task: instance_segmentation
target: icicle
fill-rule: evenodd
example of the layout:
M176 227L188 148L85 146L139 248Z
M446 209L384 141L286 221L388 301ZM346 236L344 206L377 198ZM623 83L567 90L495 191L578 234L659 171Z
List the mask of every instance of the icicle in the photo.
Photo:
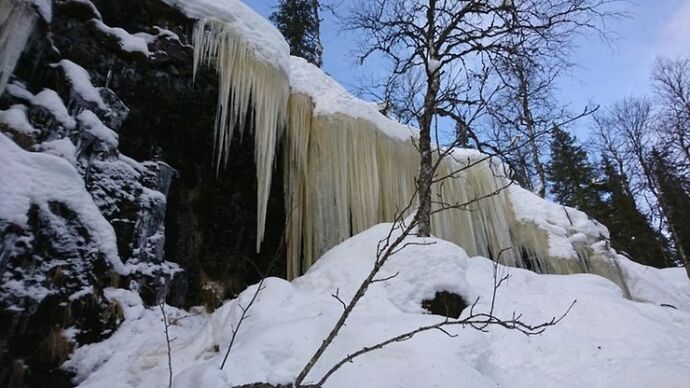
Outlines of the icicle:
M440 166L437 177L452 176L433 188L432 199L436 201L441 200L448 205L469 204L458 209L449 209L435 214L432 218L432 232L436 235L454 242L461 246L471 255L480 255L510 262L514 257L512 242L509 227L509 221L512 217L512 212L505 188L508 182L500 167L483 155L460 162L449 157ZM438 204L431 209L439 209Z
M287 131L284 140L285 147L283 152L285 161L284 166L285 171L284 176L285 203L287 222L286 240L287 250L287 276L291 279L301 275L301 252L303 229L303 216L305 205L304 193L305 177L307 165L307 153L312 125L313 104L308 96L297 94L292 94L289 99L288 106L289 114L287 127L294 129Z
M341 113L308 115L313 114L313 102L304 94L293 94L290 98L286 143L286 212L290 217L288 239L288 273L291 278L298 275L329 249L349 237L378 223L392 221L409 203L414 193L415 179L419 166L419 154L412 142L390 137L367 120L351 117ZM507 180L492 170L492 161L487 160L473 166L434 188L434 197L440 196L449 204L469 203L473 198L484 198L462 210L449 210L435 214L432 223L435 235L460 244L471 254L489 256L505 249L512 259L510 231L505 221L512 217L506 194L501 192L491 195L505 185ZM439 176L449 175L463 167L463 163L448 159L441 164ZM410 208L405 215L409 215L415 208Z
M12 74L28 40L32 33L38 16L29 3L22 0L0 0L0 95L3 93L9 79Z
M591 247L597 244L592 237L588 237L586 241L571 243L572 252L568 255L563 257L554 255L550 249L552 242L549 233L541 227L531 222L523 222L512 219L511 228L511 234L514 245L520 248L522 255L521 260L503 263L512 266L526 268L541 273L558 274L592 273L605 277L618 285L626 296L630 297L630 292L620 268L609 250L596 251Z
M283 68L261 60L255 54L254 48L248 45L242 31L238 31L235 25L216 19L207 18L198 21L193 32L194 50L194 75L201 65L209 65L217 70L219 77L219 91L216 115L214 142L215 163L218 171L227 164L234 128L244 129L246 116L252 114L255 142L255 158L257 169L257 251L259 251L265 228L266 211L272 176L276 146L284 124L289 93L288 76Z

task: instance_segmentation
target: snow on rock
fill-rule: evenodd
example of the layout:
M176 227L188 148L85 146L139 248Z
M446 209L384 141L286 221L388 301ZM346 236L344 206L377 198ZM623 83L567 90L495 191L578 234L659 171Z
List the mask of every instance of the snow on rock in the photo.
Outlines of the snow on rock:
M75 380L83 386L124 387L167 387L167 361L164 365L157 362L167 354L162 312L158 309L145 309L138 294L127 290L107 288L104 292L107 298L118 303L122 307L125 320L118 330L109 340L80 347L66 363L65 367L77 372ZM188 312L165 305L166 316L172 324L169 329L170 338L175 340L170 344L177 351L180 342L189 340L189 335L202 329L205 317L197 312ZM119 375L112 375L104 365L130 371ZM175 362L173 368L181 366Z
M69 60L63 59L55 65L62 68L68 81L69 81L76 96L84 100L85 101L95 103L99 109L107 110L107 106L103 100L97 88L92 85L90 76L86 70L77 64Z
M62 158L66 160L73 166L77 167L77 162L76 158L77 152L76 148L69 138L63 138L54 140L46 141L38 145L38 150L48 154L54 155Z
M69 113L62 100L54 90L48 89L43 89L42 91L34 96L31 101L33 105L42 107L48 110L53 116L53 117L68 129L74 129L76 125L76 121L74 119Z
M72 165L62 158L46 154L25 151L4 135L0 134L0 219L6 222L25 226L28 220L27 213L33 204L46 209L50 201L57 201L63 203L78 215L79 219L86 225L92 238L105 254L108 261L116 272L124 274L128 273L118 255L115 234L112 227L103 217L84 186L83 180Z
M19 99L21 99L27 102L31 102L33 98L33 94L29 92L23 84L19 82L15 81L6 86L5 92L9 95Z
M621 255L617 255L617 262L621 270L632 295L635 300L656 303L662 303L670 307L690 311L690 289L687 274L683 272L682 268L671 268L659 269L637 263Z
M131 34L122 28L108 26L100 20L94 18L91 22L100 30L109 35L111 35L117 39L122 49L128 52L139 52L149 57L151 54L148 48L148 43L154 39L154 36L146 33Z
M76 117L83 129L85 130L97 139L101 141L114 149L118 147L118 135L112 130L104 125L98 117L94 113L89 110L84 110Z
M279 31L268 21L259 15L240 0L162 0L167 4L176 7L189 17L195 19L208 19L220 21L233 31L235 36L262 62L278 67L285 74L289 73L289 46Z
M15 105L4 111L0 111L0 124L4 124L13 130L23 134L30 135L39 132L39 130L33 127L26 116L26 107L22 105Z
M417 130L389 118L379 112L377 103L365 101L353 96L336 81L327 75L317 67L300 57L290 56L290 85L292 93L300 93L309 96L314 104L314 116L341 113L354 119L358 118L369 121L378 129L394 139L407 140L416 135Z
M564 320L541 335L531 337L501 328L491 328L486 334L468 327L448 328L457 337L451 338L439 331L428 332L363 356L346 365L332 376L325 387L455 387L461 384L474 387L595 386L656 387L683 387L690 379L690 332L690 282L680 280L682 269L657 270L648 268L638 276L673 281L672 288L648 292L649 304L626 300L617 286L595 275L544 275L498 265L498 274L511 276L498 291L495 314L508 319L517 311L526 323L540 323L562 314L574 300L578 301ZM290 384L341 314L342 306L331 295L336 293L346 301L372 267L378 241L386 236L391 225L382 223L334 247L303 276L291 282L269 277L239 332L223 372L219 368L242 309L251 300L257 286L252 286L209 316L196 315L172 325L172 363L175 388L216 387L261 382ZM352 352L426 324L438 323L445 318L423 312L420 302L441 290L458 293L469 302L479 298L475 311L488 311L495 265L486 258L468 257L460 247L442 240L409 238L414 243L392 257L380 274L380 278L397 274L392 280L373 284L330 349L316 365L306 382L315 381L336 362ZM66 366L76 371L81 387L167 387L167 355L160 310L139 308L133 295L124 302L127 319L110 340L78 348ZM676 309L668 307L670 291L683 291L673 299ZM173 317L186 315L182 312L168 308Z
M588 237L592 239L609 239L609 233L606 227L579 210L554 203L544 199L535 194L516 185L512 185L509 191L516 221L525 224L533 224L548 234L548 246L549 256L568 259L577 257L573 243L587 241Z

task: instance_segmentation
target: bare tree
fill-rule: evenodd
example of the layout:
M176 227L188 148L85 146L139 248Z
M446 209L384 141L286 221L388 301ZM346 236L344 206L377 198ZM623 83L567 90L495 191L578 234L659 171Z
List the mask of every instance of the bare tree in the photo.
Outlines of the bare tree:
M666 198L660 191L657 176L655 172L652 155L655 149L665 149L669 155L675 155L682 160L683 152L678 147L681 143L664 125L667 121L663 108L656 109L649 98L634 98L630 97L616 103L606 114L597 116L595 122L596 137L595 141L602 155L614 161L618 171L625 179L625 187L631 197L635 198L640 208L645 211L650 218L656 221L656 229L660 232L667 231L676 247L682 246L682 238L678 232L678 226L671 223L668 217L671 207ZM678 249L680 262L688 262L687 254L683 250ZM683 171L684 164L676 162L673 167L679 171Z
M511 163L520 184L544 198L546 192L547 178L546 168L543 161L550 138L548 134L554 127L556 122L574 118L571 122L594 113L599 107L585 107L581 115L570 115L564 107L559 105L554 93L557 79L573 65L568 60L571 49L570 41L559 39L558 45L524 36L514 45L514 51L505 56L498 55L493 64L494 68L493 73L502 87L494 100L487 103L491 119L490 140L499 149L510 145L516 136L528 140L528 147L516 150L516 153L507 156L509 160L517 162ZM546 132L547 136L537 136Z
M614 104L607 113L596 117L597 142L602 151L619 165L619 172L626 175L630 180L630 192L635 196L646 196L648 204L654 202L648 195L657 196L652 172L651 163L648 157L653 147L659 143L654 109L650 99L629 97Z
M368 0L357 2L347 23L348 28L361 31L365 37L360 62L378 53L391 62L391 78L417 71L423 74L423 98L416 119L420 128L419 147L421 155L419 175L417 179L419 226L418 234L428 236L430 231L432 168L432 126L442 107L460 105L467 102L462 97L475 81L466 74L476 74L476 63L484 63L499 55L514 52L514 45L524 37L552 45L565 41L573 34L584 29L598 30L607 14L603 7L611 0L567 0L557 1L531 0L513 1L461 0L457 1L439 0Z
M680 157L677 167L687 171L690 167L690 59L684 59L672 60L660 58L656 63L652 76L661 112L661 132L665 134L665 144Z

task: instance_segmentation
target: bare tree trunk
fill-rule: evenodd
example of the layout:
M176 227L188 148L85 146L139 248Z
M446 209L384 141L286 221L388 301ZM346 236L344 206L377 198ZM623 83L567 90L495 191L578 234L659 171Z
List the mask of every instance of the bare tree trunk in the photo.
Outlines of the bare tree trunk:
M436 50L434 45L436 0L430 0L427 12L427 61L426 65L427 79L427 88L425 96L423 111L420 121L419 148L420 156L420 170L417 185L419 196L419 205L416 217L418 221L418 235L422 237L429 237L431 229L431 188L433 177L431 139L431 130L432 120L435 113L437 96L440 88L439 69L436 63L437 59Z
M670 232L672 240L674 241L679 255L686 270L688 278L690 279L690 258L683 245L676 227L675 223L670 220L667 215L667 220L668 228ZM660 194L658 200L663 213L669 215L669 210L667 204Z
M536 191L539 196L544 198L546 189L546 173L545 168L540 159L540 154L537 142L534 119L530 108L529 97L529 87L528 82L522 62L516 65L519 81L520 94L522 113L522 120L526 129L530 147L530 151L532 159L537 175L539 181L536 186Z
M417 219L419 220L418 235L422 237L426 237L430 236L431 224L431 186L433 178L431 140L431 128L432 114L435 104L435 94L439 91L430 84L426 95L424 113L422 118L419 143L420 161L420 171L417 183L419 194L419 205L417 213Z

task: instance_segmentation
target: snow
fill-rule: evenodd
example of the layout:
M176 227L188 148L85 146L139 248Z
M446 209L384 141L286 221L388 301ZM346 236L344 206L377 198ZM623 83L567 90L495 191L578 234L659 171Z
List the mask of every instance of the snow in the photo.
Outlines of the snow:
M290 85L292 93L300 93L309 96L314 104L314 115L330 115L338 113L345 115L354 119L358 118L368 121L385 134L395 139L408 140L417 134L417 130L409 126L403 125L387 117L379 112L377 103L365 101L353 96L336 81L327 75L317 67L302 58L290 56Z
M128 273L118 256L114 229L103 217L85 188L81 177L70 163L59 157L43 153L29 152L25 151L4 135L0 134L0 219L5 222L14 223L24 227L27 226L28 218L27 214L32 204L47 209L49 201L59 201L75 212L91 234L92 239L101 249L116 272L123 274Z
M131 34L122 28L108 26L100 20L96 19L92 19L92 23L100 30L107 34L114 36L119 42L120 46L124 51L131 52L139 52L149 57L151 54L148 48L148 43L152 40L153 36L146 33Z
M38 303L46 297L54 292L36 282L34 283L29 283L20 281L3 276L2 283L0 284L0 288L4 294L13 296L13 297L18 299L29 298ZM23 311L24 308L13 304L10 307L15 311ZM35 276L35 280L41 276Z
M22 105L14 105L4 111L0 111L0 123L4 124L15 131L28 135L32 135L40 131L33 127L28 120L26 113L26 107Z
M585 239L589 236L596 238L609 239L609 232L603 225L590 218L587 214L576 209L557 204L544 199L535 194L516 185L512 185L509 190L516 221L518 222L535 224L541 229L548 232L550 257L570 258L578 256L573 247L573 242Z
M190 18L216 20L221 22L231 29L240 40L242 45L247 46L259 60L267 64L277 67L286 75L289 71L289 46L278 30L269 22L255 12L249 7L239 0L163 0L166 4L178 8Z
M437 71L442 65L442 62L436 59L430 59L429 58L428 63L429 72L433 73Z
M89 110L83 110L76 118L84 129L96 138L102 141L113 148L117 148L118 144L118 135L112 130L104 125L98 117L94 113Z
M57 93L53 90L46 88L34 96L31 101L33 105L41 106L49 111L54 116L56 120L63 124L66 129L74 129L76 125L75 121L68 112L62 100Z
M656 300L686 311L690 311L690 292L689 281L687 275L682 268L672 268L658 269L637 263L619 254L617 260L631 293L637 301L652 302Z
M46 141L42 143L38 146L38 150L48 154L54 155L62 158L69 162L73 166L77 167L77 162L76 158L77 152L76 148L69 138L63 138L54 140Z
M85 296L93 294L94 292L93 286L87 286L78 291L77 291L70 295L68 299L71 301L75 301Z
M107 298L120 304L124 312L125 320L118 330L109 340L84 346L79 349L64 366L77 370L77 381L87 380L82 382L81 386L140 387L167 387L167 360L165 365L157 363L162 357L166 357L166 346L162 316L159 309L145 309L141 300L137 294L127 290L107 288L104 292ZM197 312L188 312L165 305L166 316L173 323L169 329L173 348L177 348L178 344L190 334L201 330L205 317ZM131 371L118 376L109 374L103 367L105 365L116 365ZM174 362L173 368L179 365ZM119 349L115 353L112 349Z
M564 320L541 335L531 337L501 328L491 328L486 334L468 327L448 328L454 339L436 330L370 353L347 364L330 378L325 387L454 387L460 384L475 387L593 386L658 387L685 387L690 378L690 332L690 284L679 269L657 270L645 267L636 277L668 280L648 290L648 302L626 300L616 285L596 275L539 275L526 270L498 266L498 273L511 275L498 291L495 314L508 319L517 311L526 323L540 323L562 314L574 300L578 300ZM267 279L237 337L224 371L218 369L237 321L258 286L254 285L210 315L190 313L166 307L169 316L193 315L188 319L180 319L171 326L174 388L229 386L255 382L290 383L329 331L343 308L331 295L335 293L347 301L372 266L378 241L388 233L390 224L380 224L348 240L328 252L306 274L291 283L277 278ZM454 291L470 301L479 298L475 311L489 310L494 266L487 258L468 257L460 247L443 240L410 238L412 244L391 258L378 277L399 274L389 281L373 284L330 349L316 365L306 382L315 381L334 363L354 351L422 325L437 323L445 318L425 313L419 304L440 290ZM167 355L160 310L143 308L136 295L122 289L108 292L122 304L127 318L119 330L107 341L78 348L66 365L76 371L81 387L167 387ZM675 309L660 304L674 304Z
M174 32L168 29L158 26L153 26L153 27L156 32L156 36L153 36L149 34L146 34L153 38L160 37L177 41L181 43L181 41L178 35ZM138 33L141 34L143 33Z
M101 109L106 110L107 107L100 94L97 88L91 83L91 79L88 73L84 68L69 60L63 59L54 66L60 66L63 70L72 87L74 93L83 100L94 103Z
M17 98L30 102L33 98L33 94L26 90L24 85L16 81L14 81L6 86L5 92L10 95Z

